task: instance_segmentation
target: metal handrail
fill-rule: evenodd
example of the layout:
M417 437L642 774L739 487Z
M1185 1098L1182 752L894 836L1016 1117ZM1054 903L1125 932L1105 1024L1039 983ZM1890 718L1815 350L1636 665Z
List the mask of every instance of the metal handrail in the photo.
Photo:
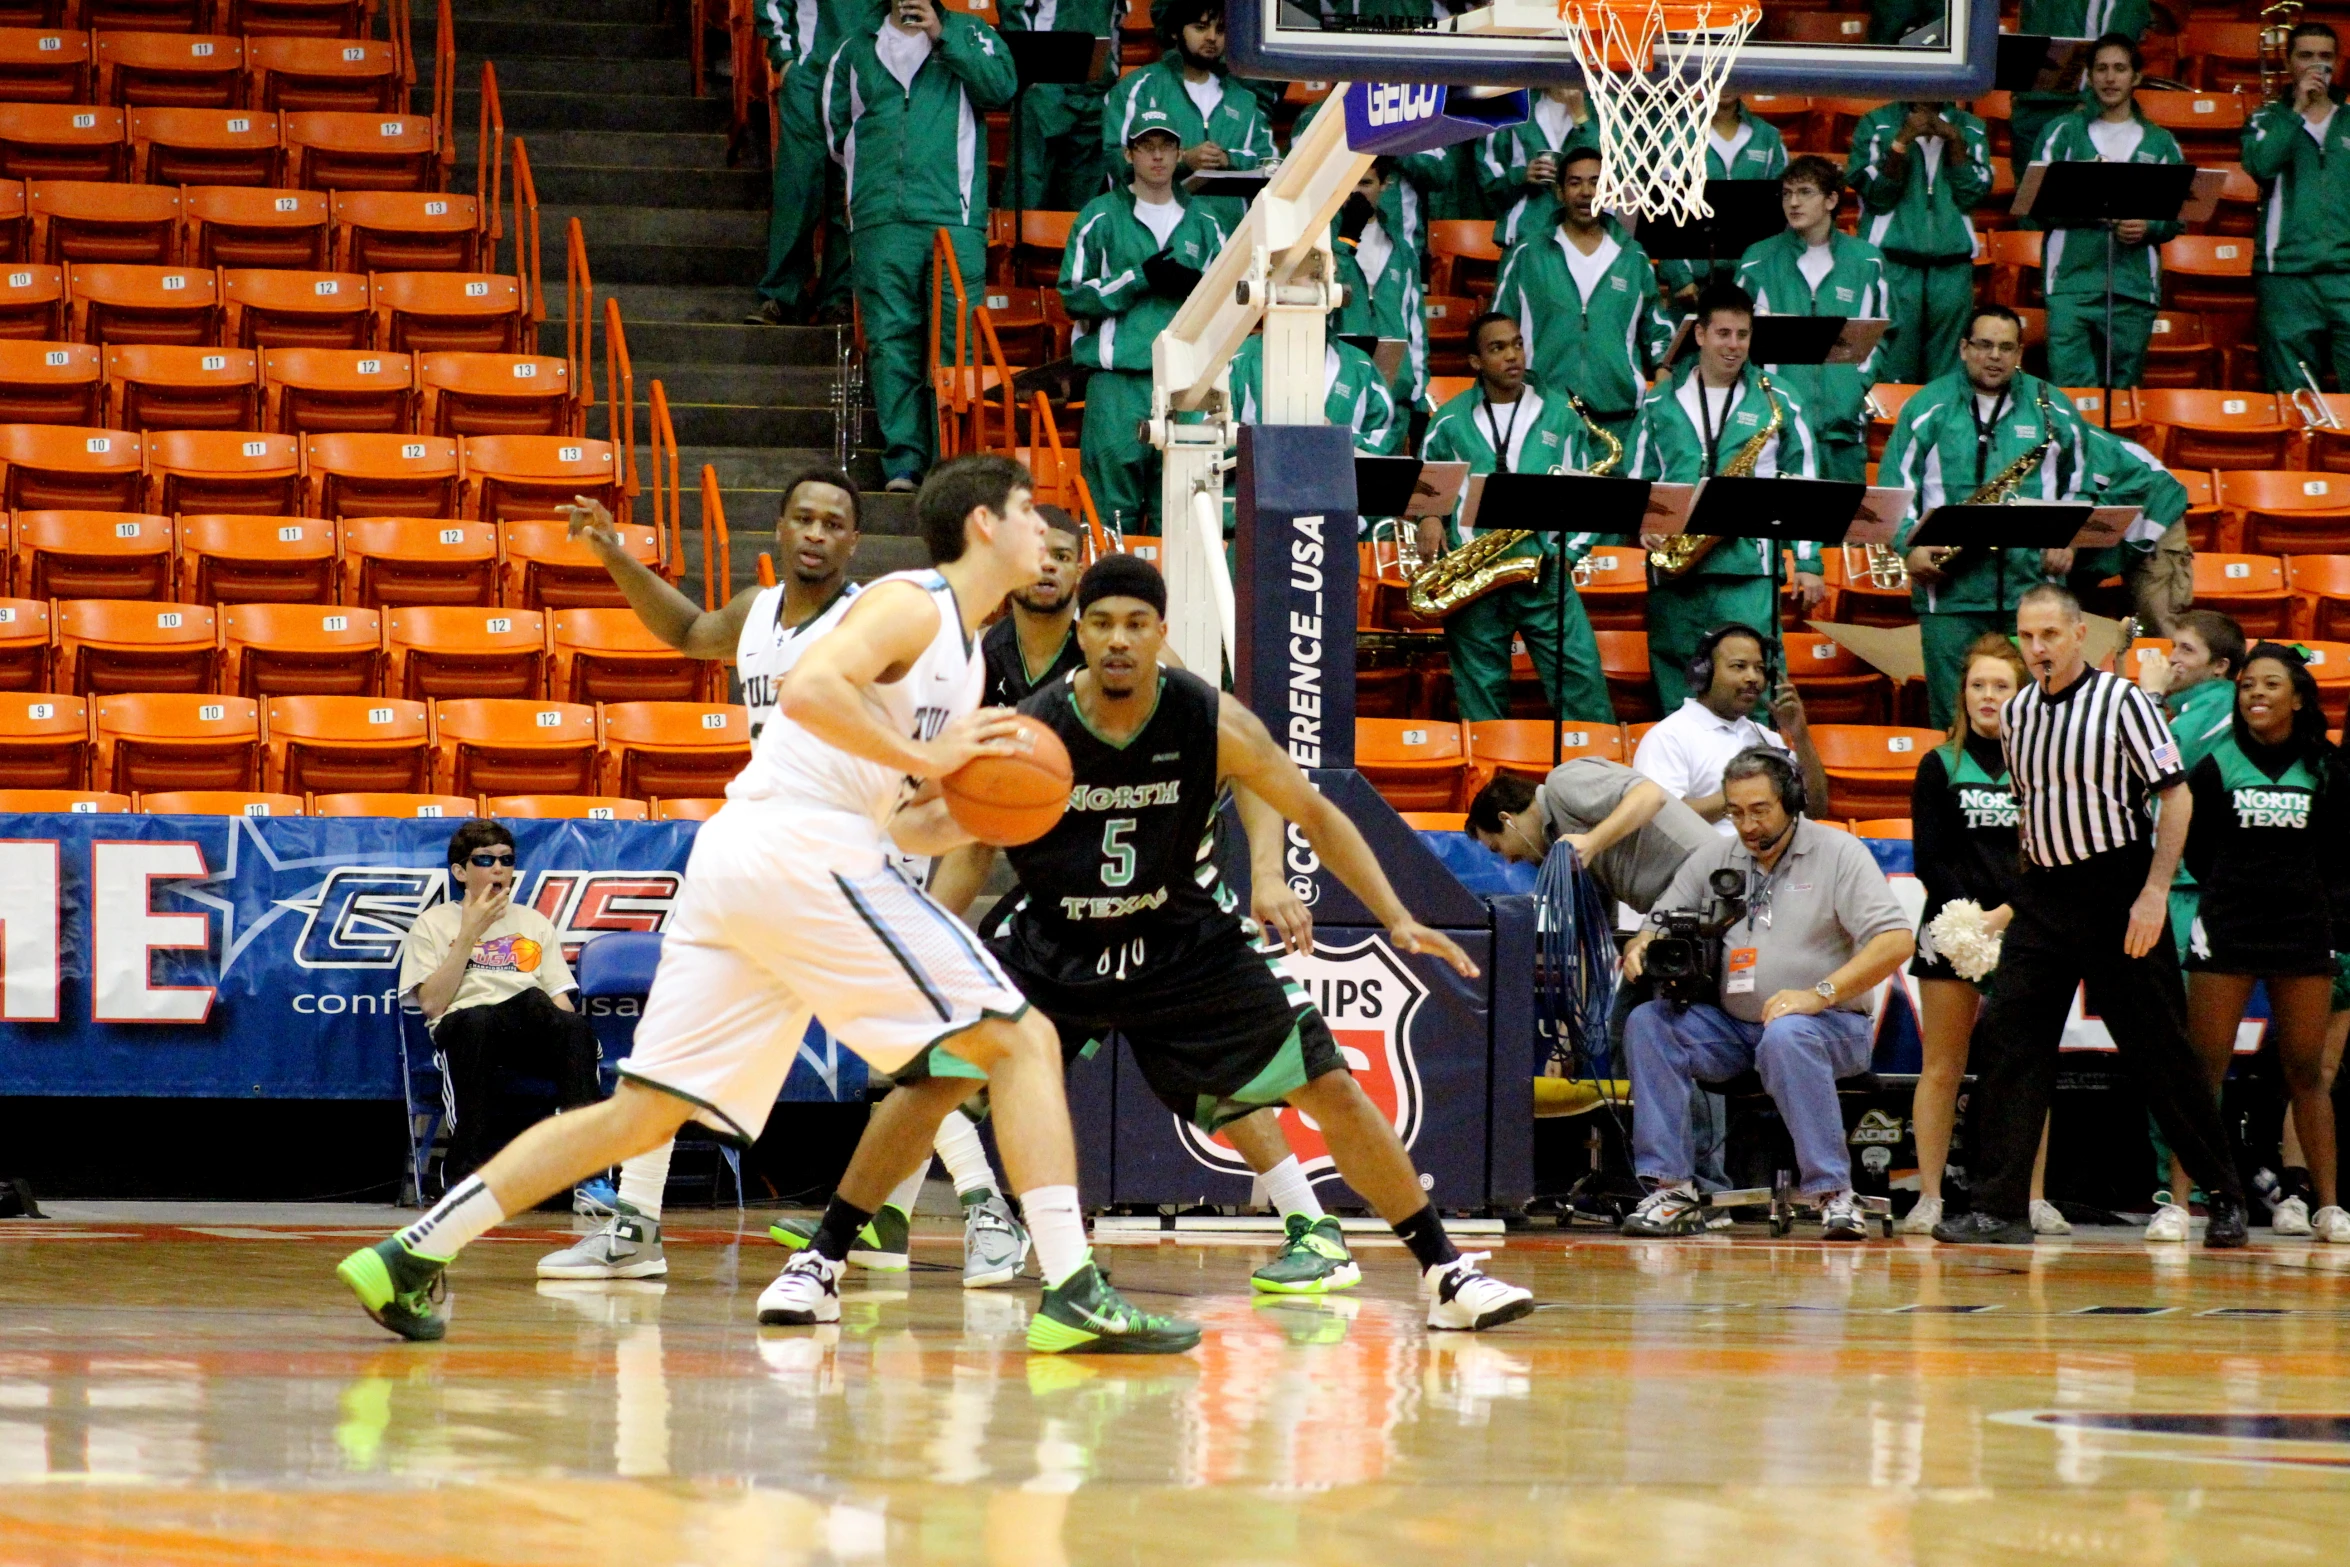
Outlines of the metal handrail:
M732 587L730 530L725 517L721 492L714 465L703 464L700 476L701 526L705 582L705 609L715 610L731 597ZM710 563L715 559L718 563L714 570Z
M1066 484L1078 500L1077 513L1087 527L1095 559L1112 551L1111 539L1101 523L1082 473L1073 471L1069 452L1063 445L1047 394L1038 390L1033 394L1031 436L1032 456L1039 459L1049 457L1055 486ZM1036 460L1031 467L1041 469L1045 464Z
M604 307L608 418L607 438L619 442L622 455L624 493L632 498L642 493L634 443L633 372L617 297L607 296ZM666 399L663 395L663 411L666 418ZM674 444L673 430L669 439Z
M502 210L505 128L494 63L485 60L482 67L477 144L477 171L476 196L481 205L482 218L492 251L490 266L494 271L496 243L504 236Z
M523 138L518 136L513 139L514 193L514 270L523 292L526 317L532 329L545 320L546 312L543 290L541 236L538 201ZM534 353L538 347L534 333L530 348Z
M455 153L453 130L454 78L456 54L451 0L437 0L435 49L435 115L436 137L439 144L438 160L442 173L441 189L448 188L448 171L454 167Z
M388 38L394 49L403 85L412 89L417 79L413 44L412 25L408 0L391 0L384 13Z
M564 321L565 360L574 391L577 423L584 434L586 410L596 397L593 360L594 312L593 284L580 220L576 216L565 220L565 298ZM608 437L616 440L620 437L608 430Z
M682 575L682 536L677 443L663 383L656 378L649 384L649 464L652 469L654 529L664 538L663 553L672 570ZM711 597L709 562L705 556L705 608L715 609L718 605ZM666 479L664 483L664 455L666 459Z
M960 455L943 427L950 411L969 420L968 451L988 451L988 397L979 382L987 369L995 370L1000 395L1004 453L1014 454L1018 443L1012 373L984 304L973 308L946 229L935 232L930 355L933 387L940 367L952 370L950 397L939 404L941 455ZM953 360L942 363L941 337L944 294L951 288L956 309Z

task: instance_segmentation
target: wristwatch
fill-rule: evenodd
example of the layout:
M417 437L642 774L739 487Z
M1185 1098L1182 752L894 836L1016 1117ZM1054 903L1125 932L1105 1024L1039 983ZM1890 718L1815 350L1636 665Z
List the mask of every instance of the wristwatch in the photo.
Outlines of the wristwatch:
M1832 1006L1838 1001L1838 988L1832 979L1823 979L1813 987L1816 994L1820 996L1826 1004Z

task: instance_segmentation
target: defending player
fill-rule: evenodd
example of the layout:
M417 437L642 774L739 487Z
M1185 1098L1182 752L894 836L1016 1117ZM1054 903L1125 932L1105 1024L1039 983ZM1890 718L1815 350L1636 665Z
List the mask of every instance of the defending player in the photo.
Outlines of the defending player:
M983 455L943 463L923 485L916 511L936 569L885 576L861 593L836 628L802 653L749 766L730 784L728 805L701 828L632 1055L612 1100L534 1126L414 1224L347 1257L336 1270L378 1322L409 1339L439 1339L446 1329L432 1302L444 1269L466 1243L584 1173L659 1145L690 1117L749 1142L765 1123L811 1015L885 1073L941 1047L989 1077L1005 1160L1022 1199L1047 1286L1030 1341L1040 1351L1181 1352L1199 1341L1196 1324L1137 1312L1101 1279L1086 1249L1056 1037L959 923L893 867L891 850L934 856L968 842L930 785L981 755L1009 754L1010 714L979 708L984 673L975 634L1011 590L1040 574L1044 535L1025 468L1008 459ZM890 1189L862 1184L853 1166L814 1246L792 1266L844 1252ZM837 1315L837 1264L818 1284Z

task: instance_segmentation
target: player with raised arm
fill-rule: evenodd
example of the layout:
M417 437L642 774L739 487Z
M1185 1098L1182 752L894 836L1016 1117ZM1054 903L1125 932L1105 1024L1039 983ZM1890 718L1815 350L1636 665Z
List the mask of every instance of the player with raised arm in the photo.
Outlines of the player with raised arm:
M967 843L934 785L975 758L1012 753L1013 715L979 707L984 674L975 635L1008 592L1040 574L1044 535L1025 468L1004 457L974 456L943 463L923 485L916 511L935 569L891 574L869 586L794 667L749 766L729 785L727 806L701 828L632 1054L613 1099L533 1127L407 1229L347 1257L336 1270L376 1321L407 1338L439 1339L446 1328L433 1300L447 1264L478 1235L586 1172L660 1145L689 1117L748 1143L763 1126L812 1016L884 1073L941 1048L989 1078L1004 1158L1026 1211L1047 1288L1030 1339L1040 1351L1178 1352L1198 1343L1196 1324L1138 1312L1102 1280L1086 1248L1056 1036L961 925L895 868L890 851L934 856ZM764 1321L781 1291L802 1321L838 1320L837 1282L852 1240L891 1189L862 1183L853 1165L816 1238L760 1301Z

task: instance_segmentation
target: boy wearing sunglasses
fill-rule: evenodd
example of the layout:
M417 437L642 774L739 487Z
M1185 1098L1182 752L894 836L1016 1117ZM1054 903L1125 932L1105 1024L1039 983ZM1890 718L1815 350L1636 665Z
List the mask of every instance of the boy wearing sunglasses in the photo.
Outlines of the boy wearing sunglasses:
M552 924L536 910L511 900L518 868L510 830L494 821L469 820L458 827L448 846L451 881L462 897L441 902L419 914L403 944L400 989L423 1012L436 1053L444 1058L451 1112L444 1180L452 1185L484 1162L499 1146L491 1104L501 1071L553 1080L561 1109L573 1109L601 1099L598 1046L590 1026L570 1000L576 988Z

